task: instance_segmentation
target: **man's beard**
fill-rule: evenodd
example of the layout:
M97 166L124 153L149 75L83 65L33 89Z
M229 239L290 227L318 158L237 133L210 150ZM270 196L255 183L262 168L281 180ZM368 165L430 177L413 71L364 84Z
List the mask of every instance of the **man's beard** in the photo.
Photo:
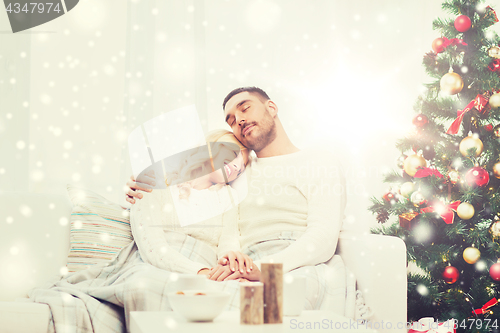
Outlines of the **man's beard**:
M251 142L245 139L244 145L248 148L258 152L265 148L269 144L276 138L276 125L271 116L266 112L265 119L259 125L260 132L258 136L254 137Z

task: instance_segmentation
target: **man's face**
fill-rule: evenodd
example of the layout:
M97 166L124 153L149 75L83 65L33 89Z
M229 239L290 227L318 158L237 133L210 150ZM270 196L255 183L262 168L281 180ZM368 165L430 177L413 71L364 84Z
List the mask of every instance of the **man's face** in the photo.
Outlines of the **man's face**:
M224 112L225 112L226 121L231 128L234 134L243 145L258 152L264 148L276 138L276 127L274 119L270 113L269 101L263 102L258 94L243 92L233 96L226 104Z

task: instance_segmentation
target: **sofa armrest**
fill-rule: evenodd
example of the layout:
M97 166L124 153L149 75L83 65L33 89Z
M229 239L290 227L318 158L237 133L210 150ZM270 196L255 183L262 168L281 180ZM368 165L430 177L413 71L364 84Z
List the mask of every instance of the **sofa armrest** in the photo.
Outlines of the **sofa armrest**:
M370 320L376 329L380 332L406 332L407 310L407 287L406 264L406 245L400 238L389 236L370 234L364 234L353 231L342 231L339 237L338 252L346 265L355 276L357 281L357 289L361 290L366 304L374 312ZM383 320L383 326L377 327L375 325L382 325Z
M27 301L19 302L4 302L0 301L0 322L2 326L1 331L2 332L33 333L47 333L49 330L49 326L51 314L49 306L46 304L36 303Z

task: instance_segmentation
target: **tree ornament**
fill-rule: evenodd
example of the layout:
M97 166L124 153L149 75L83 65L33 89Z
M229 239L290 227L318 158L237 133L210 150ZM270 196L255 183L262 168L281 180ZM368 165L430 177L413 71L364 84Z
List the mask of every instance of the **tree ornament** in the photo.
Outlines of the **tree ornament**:
M448 94L453 95L454 95L460 92L463 88L464 83L460 75L456 73L452 72L446 74L441 78L440 83L440 87L442 91Z
M414 192L415 188L413 182L406 182L402 184L400 188L400 194L407 198L410 197L411 193Z
M458 279L459 275L460 275L458 269L452 266L447 266L444 270L442 274L442 276L444 280L447 284L451 284L455 283Z
M500 47L496 46L494 46L488 49L488 56L493 58L500 59Z
M436 38L432 43L432 48L435 53L439 53L443 52L446 47L445 40L444 38Z
M483 149L483 144L481 140L479 139L477 135L469 135L462 140L459 146L459 150L461 154L465 157L469 156L468 155L468 150L472 148L475 148L475 157L479 156L482 153Z
M403 170L409 175L413 177L419 168L424 168L428 165L426 161L423 157L416 154L414 154L409 156L404 160Z
M493 136L498 139L500 139L500 124L498 125L496 125L493 129Z
M464 15L459 15L455 20L454 25L456 30L460 32L464 32L468 31L471 27L472 23L470 18L468 16Z
M472 247L467 247L463 252L463 257L465 261L469 264L473 264L477 262L479 259L481 255L480 251L476 248Z
M396 199L396 197L395 193L388 191L390 192L388 192L383 195L383 199L388 202L395 201Z
M449 134L457 134L465 114L473 110L476 110L480 116L485 116L488 114L490 107L488 103L491 93L488 91L481 94L477 94L475 98L468 103L466 107L462 110L457 110L457 117L450 126L446 133ZM473 126L477 128L477 117L473 116L469 118ZM472 84L467 88L471 89Z
M456 170L450 170L448 173L448 177L450 181L452 184L456 184L460 179L460 175L458 171Z
M411 194L410 201L417 207L425 204L427 201L424 195L420 191L416 191Z
M465 179L468 185L472 187L481 187L487 185L489 181L489 172L484 169L480 167L472 167L466 174Z
M416 218L419 214L416 212L413 211L405 213L399 215L399 222L401 227L410 230L414 227L418 219Z
M500 281L500 263L498 262L497 262L490 267L489 272L491 278L496 281Z
M498 162L494 164L492 168L492 172L495 178L500 179L500 162Z
M471 204L466 202L462 202L458 207L457 210L457 214L460 218L464 220L468 220L472 218L474 216L475 212L474 208Z
M486 23L487 23L486 27L488 27L498 22L499 22L499 20L497 16L495 11L489 6L487 6L482 12L484 13L481 18L487 21Z
M416 127L421 129L422 128L429 123L428 117L423 114L418 114L413 118L412 122Z
M500 107L500 93L495 93L490 97L488 102L491 107L494 108Z
M378 212L376 218L378 223L386 223L389 218L389 212L385 211L382 211Z
M488 69L492 72L496 72L498 74L500 71L500 59L493 59L489 65L488 64Z
M500 238L500 219L499 221L497 216L494 221L491 225L489 230L494 240L498 238Z

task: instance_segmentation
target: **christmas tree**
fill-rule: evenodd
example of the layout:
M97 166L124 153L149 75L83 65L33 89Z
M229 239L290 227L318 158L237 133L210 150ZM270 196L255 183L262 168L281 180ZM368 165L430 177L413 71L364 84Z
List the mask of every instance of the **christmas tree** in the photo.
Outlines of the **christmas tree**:
M449 13L450 18L437 18L432 25L440 37L432 41L432 51L424 55L423 62L426 71L434 82L426 85L426 92L419 97L414 107L417 114L413 119L415 131L396 143L402 154L397 163L401 169L386 176L385 181L393 187L379 199L372 198L373 204L370 208L382 225L371 232L400 237L406 242L408 261L419 267L421 272L408 274L408 320L418 320L424 317L433 317L441 322L455 318L458 332L495 332L500 328L500 306L495 298L500 297L500 151L500 58L499 36L489 28L498 21L495 11L477 0L453 0L443 3L442 8ZM389 216L394 216L398 221L389 224Z

